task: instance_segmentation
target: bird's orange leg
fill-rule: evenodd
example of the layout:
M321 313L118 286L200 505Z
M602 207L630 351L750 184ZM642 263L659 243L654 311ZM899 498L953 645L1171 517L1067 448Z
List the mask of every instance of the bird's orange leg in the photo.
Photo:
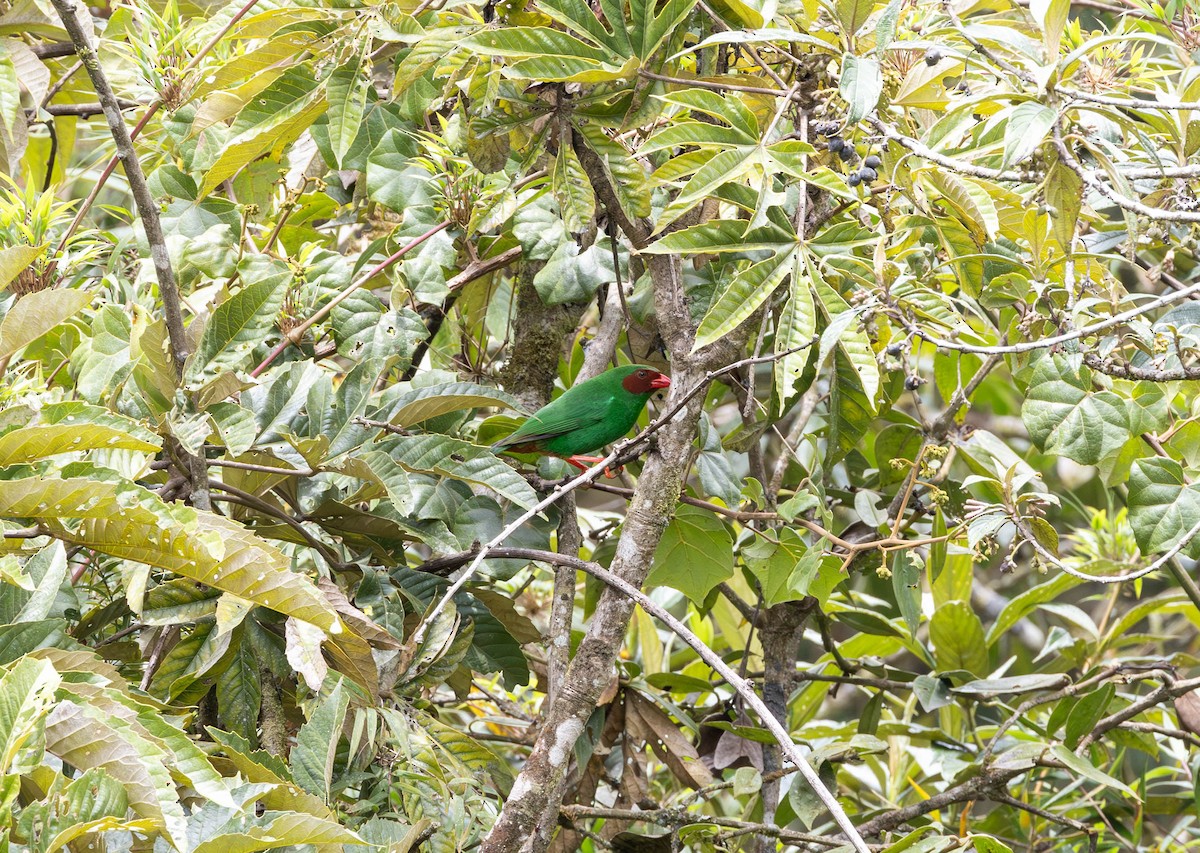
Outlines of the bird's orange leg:
M586 471L592 465L601 461L604 457L580 455L573 455L566 458L567 462L582 471ZM618 466L615 471L605 467L605 476L610 479L615 478L624 466Z

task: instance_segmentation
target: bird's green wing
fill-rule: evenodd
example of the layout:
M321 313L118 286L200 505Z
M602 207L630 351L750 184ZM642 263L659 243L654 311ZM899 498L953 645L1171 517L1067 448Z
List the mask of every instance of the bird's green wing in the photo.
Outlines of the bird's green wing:
M601 422L605 418L606 407L599 405L578 406L574 400L567 400L565 393L562 397L538 411L509 436L496 443L495 447L509 447L543 441L558 437L577 430L589 428ZM564 402L568 405L558 405Z

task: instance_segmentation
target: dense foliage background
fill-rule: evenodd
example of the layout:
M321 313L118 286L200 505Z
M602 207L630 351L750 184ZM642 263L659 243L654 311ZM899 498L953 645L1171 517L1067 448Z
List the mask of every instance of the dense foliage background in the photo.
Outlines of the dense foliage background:
M294 847L441 851L698 850L1182 850L1199 843L1200 621L1200 268L1200 24L1182 0L662 0L142 2L87 8L70 0L5 0L0 25L0 518L0 824L3 849L251 851ZM643 419L639 441L618 445L619 479L555 460L497 458L487 447L566 386L630 360L668 371L674 383Z

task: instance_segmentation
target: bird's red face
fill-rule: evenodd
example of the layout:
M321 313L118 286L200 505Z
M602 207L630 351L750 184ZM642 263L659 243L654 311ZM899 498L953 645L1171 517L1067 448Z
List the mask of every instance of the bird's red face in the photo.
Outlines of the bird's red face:
M670 380L666 375L651 369L639 369L625 378L622 382L624 389L633 394L646 394L658 389L664 389L670 386Z

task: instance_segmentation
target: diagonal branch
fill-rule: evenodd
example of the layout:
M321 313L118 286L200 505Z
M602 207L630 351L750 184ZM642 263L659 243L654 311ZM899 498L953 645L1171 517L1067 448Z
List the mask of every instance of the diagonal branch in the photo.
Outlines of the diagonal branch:
M124 122L120 102L99 62L96 51L92 44L92 34L84 29L80 16L90 16L86 8L71 0L51 0L94 87L117 149L117 155L125 171L148 242L162 298L170 347L177 372L181 377L188 351L182 314L182 303L167 249L156 202L149 189L129 131Z

